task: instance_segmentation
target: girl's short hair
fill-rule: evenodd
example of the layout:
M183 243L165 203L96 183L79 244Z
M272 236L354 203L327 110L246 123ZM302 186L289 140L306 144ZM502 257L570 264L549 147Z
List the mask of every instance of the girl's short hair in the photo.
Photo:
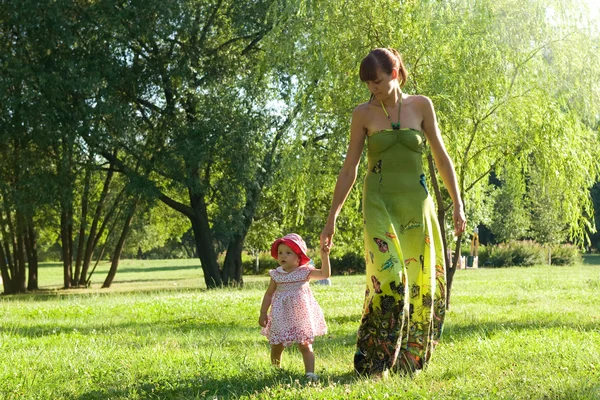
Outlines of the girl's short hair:
M359 74L362 82L377 80L377 71L380 70L390 75L395 67L399 71L398 78L400 87L404 86L408 77L408 72L399 53L394 48L378 48L373 50L361 61Z

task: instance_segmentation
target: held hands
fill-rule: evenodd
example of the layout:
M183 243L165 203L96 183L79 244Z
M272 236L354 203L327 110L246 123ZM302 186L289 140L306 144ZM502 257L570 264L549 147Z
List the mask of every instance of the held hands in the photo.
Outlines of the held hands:
M332 238L335 233L335 223L328 220L320 236L320 246L321 254L326 253L324 254L329 254L330 250L333 246Z
M454 207L453 215L454 229L455 236L459 236L465 231L466 227L466 219L462 205L459 205Z

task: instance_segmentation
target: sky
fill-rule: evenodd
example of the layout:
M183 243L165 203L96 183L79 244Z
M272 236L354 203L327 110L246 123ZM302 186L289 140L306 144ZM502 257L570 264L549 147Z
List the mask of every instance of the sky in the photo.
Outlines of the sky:
M596 15L598 15L600 12L600 0L584 0L585 3L587 3L595 14Z

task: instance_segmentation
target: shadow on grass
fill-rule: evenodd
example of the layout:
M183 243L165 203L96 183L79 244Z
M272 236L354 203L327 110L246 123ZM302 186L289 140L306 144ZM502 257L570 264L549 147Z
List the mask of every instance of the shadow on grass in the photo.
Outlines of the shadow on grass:
M78 330L78 334L86 335L109 330L115 334L130 333L141 336L149 336L158 337L167 336L174 333L193 334L199 337L210 338L218 337L228 343L238 343L236 336L240 337L239 343L243 343L245 335L259 332L260 327L249 324L249 320L231 321L207 321L200 310L197 314L177 318L173 318L166 309L163 318L162 314L149 317L147 321L131 321L115 323L110 321L104 323L98 318L94 319L94 323L84 320L81 325L73 324L66 326L58 324L35 324L24 326L17 326L5 324L0 325L0 332L23 337L35 338ZM579 332L598 332L600 328L596 321L591 320L580 322L576 324L566 320L548 320L541 317L523 321L518 320L476 321L472 323L459 325L449 322L445 323L442 341L456 341L471 340L475 337L489 338L498 334L506 335L514 332L531 331L536 330L542 332L558 328ZM324 338L338 344L352 343L356 338L356 330L359 324L360 314L327 318L332 326L350 324L352 328L340 329L335 329L336 336L329 335Z
M168 292L204 292L208 289L201 287L180 287L173 285L150 288L141 288L129 287L124 290L119 290L119 286L114 284L111 288L107 289L94 288L88 289L82 287L78 288L65 289L61 288L51 289L40 289L30 292L6 295L5 293L0 294L0 300L3 302L16 302L25 301L32 302L55 301L60 298L71 297L90 297L113 296L122 296L156 294ZM174 280L168 278L167 282L173 282ZM151 282L159 280L152 279ZM119 281L123 283L126 281Z
M585 254L581 257L583 257L583 263L587 265L595 265L600 266L600 254Z
M171 266L147 267L142 266L136 267L129 267L119 268L117 273L139 273L158 272L162 272L182 270L188 270L192 269L201 270L200 265L169 265Z
M360 323L362 316L361 314L351 314L349 315L342 315L330 317L326 317L327 322L342 325L349 323L353 323L356 324L357 329Z
M167 284L163 286L147 288L129 287L120 288L118 284L137 283L143 282L150 283L155 282L159 283L170 282L190 281L189 277L183 278L143 279L119 280L117 277L109 289L101 289L98 282L93 283L91 288L78 287L66 289L57 287L55 288L42 288L37 290L24 293L10 294L0 293L0 301L32 301L30 302L55 300L60 297L69 296L101 296L112 295L112 296L137 294L154 294L173 291L192 292L198 291L202 292L209 291L205 286L189 287L191 286ZM268 279L261 277L253 278L245 280L243 287L237 287L214 289L216 295L219 290L241 290L266 289L269 283ZM192 279L200 279L204 285L204 278L201 274Z
M170 319L166 318L160 322L152 321L142 322L104 323L96 319L97 323L92 324L85 322L83 326L75 324L43 324L23 326L10 325L5 323L0 326L0 335L23 337L34 339L45 337L67 335L71 333L81 336L96 337L106 335L124 338L124 346L130 344L138 348L137 338L144 338L159 342L165 338L180 335L196 337L199 345L213 345L218 347L237 346L248 346L252 340L247 339L254 337L257 343L267 343L267 339L260 334L260 327L249 324L247 320L240 323L236 322L207 322L198 317ZM356 339L356 332L353 328L350 332L337 330L325 336L317 338L315 344L320 347L333 346L344 346L349 343L353 345Z
M148 282L146 283L155 282L167 282L188 281L191 279L204 279L200 274L196 277L174 278L167 278L159 279L155 278L141 279L133 279L121 280L115 279L111 286L113 288L118 288L118 284L131 283ZM165 289L169 287L165 286Z
M80 400L95 400L111 398L191 399L204 399L208 398L233 399L252 396L275 399L280 397L291 398L327 398L331 399L344 398L348 396L342 391L343 385L352 385L351 390L362 384L372 380L357 377L353 371L335 374L321 373L319 383L309 383L299 372L272 369L266 370L240 366L240 371L234 376L226 376L229 371L219 371L217 365L205 365L196 376L185 379L156 378L148 376L142 377L137 383L124 387L107 387L89 391L73 398ZM597 399L600 394L600 384L593 381L564 384L552 392L551 398L564 399ZM422 398L422 393L416 385L414 394L407 390L401 398ZM390 376L390 380L401 379L411 379L409 376ZM470 397L468 392L464 392L466 397ZM527 393L534 396L539 393ZM357 398L355 394L351 398Z
M205 376L199 375L189 379L171 380L167 379L157 380L148 377L143 381L125 388L110 388L95 390L83 394L76 399L83 400L88 400L112 398L131 398L189 399L222 398L236 398L253 395L264 396L276 398L278 393L287 393L288 398L291 390L301 390L305 388L315 388L355 383L360 382L353 371L341 374L322 374L318 383L307 382L302 374L291 371L271 369L266 371L264 370L248 369L242 370L236 377L217 378L213 376L224 375L207 365L202 372Z
M518 321L500 320L496 322L478 322L473 324L461 325L445 324L442 340L455 341L473 340L473 337L482 338L490 338L498 334L508 335L516 332L531 331L538 331L542 332L558 328L578 332L600 332L600 328L597 322L591 321L574 324L569 322L557 320L549 321L542 319L533 319L526 321Z

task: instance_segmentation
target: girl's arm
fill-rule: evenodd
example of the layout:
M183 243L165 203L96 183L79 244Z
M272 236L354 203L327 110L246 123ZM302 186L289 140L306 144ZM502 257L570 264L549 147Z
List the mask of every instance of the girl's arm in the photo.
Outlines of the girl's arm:
M449 156L445 147L439 130L433 105L430 99L424 96L419 96L419 104L422 112L423 118L422 126L428 142L429 142L434 160L438 170L453 202L454 206L453 218L455 231L457 236L464 232L466 224L462 200L453 163ZM444 205L437 205L441 207Z
M356 107L352 116L350 141L345 160L337 180L333 196L332 205L327 220L326 224L320 236L321 242L321 247L325 246L329 248L332 244L332 238L335 232L335 223L338 215L356 179L358 166L360 161L360 157L363 150L366 134L365 124L366 118L366 105Z
M320 280L329 278L331 275L331 271L329 255L329 249L324 249L322 246L320 251L322 264L321 268L312 270L308 277L311 279L316 279Z
M276 285L275 281L271 278L270 282L262 301L260 312L259 320L259 324L261 327L265 327L267 323L268 319L268 315L267 313L269 308L271 304L273 294L276 289Z

